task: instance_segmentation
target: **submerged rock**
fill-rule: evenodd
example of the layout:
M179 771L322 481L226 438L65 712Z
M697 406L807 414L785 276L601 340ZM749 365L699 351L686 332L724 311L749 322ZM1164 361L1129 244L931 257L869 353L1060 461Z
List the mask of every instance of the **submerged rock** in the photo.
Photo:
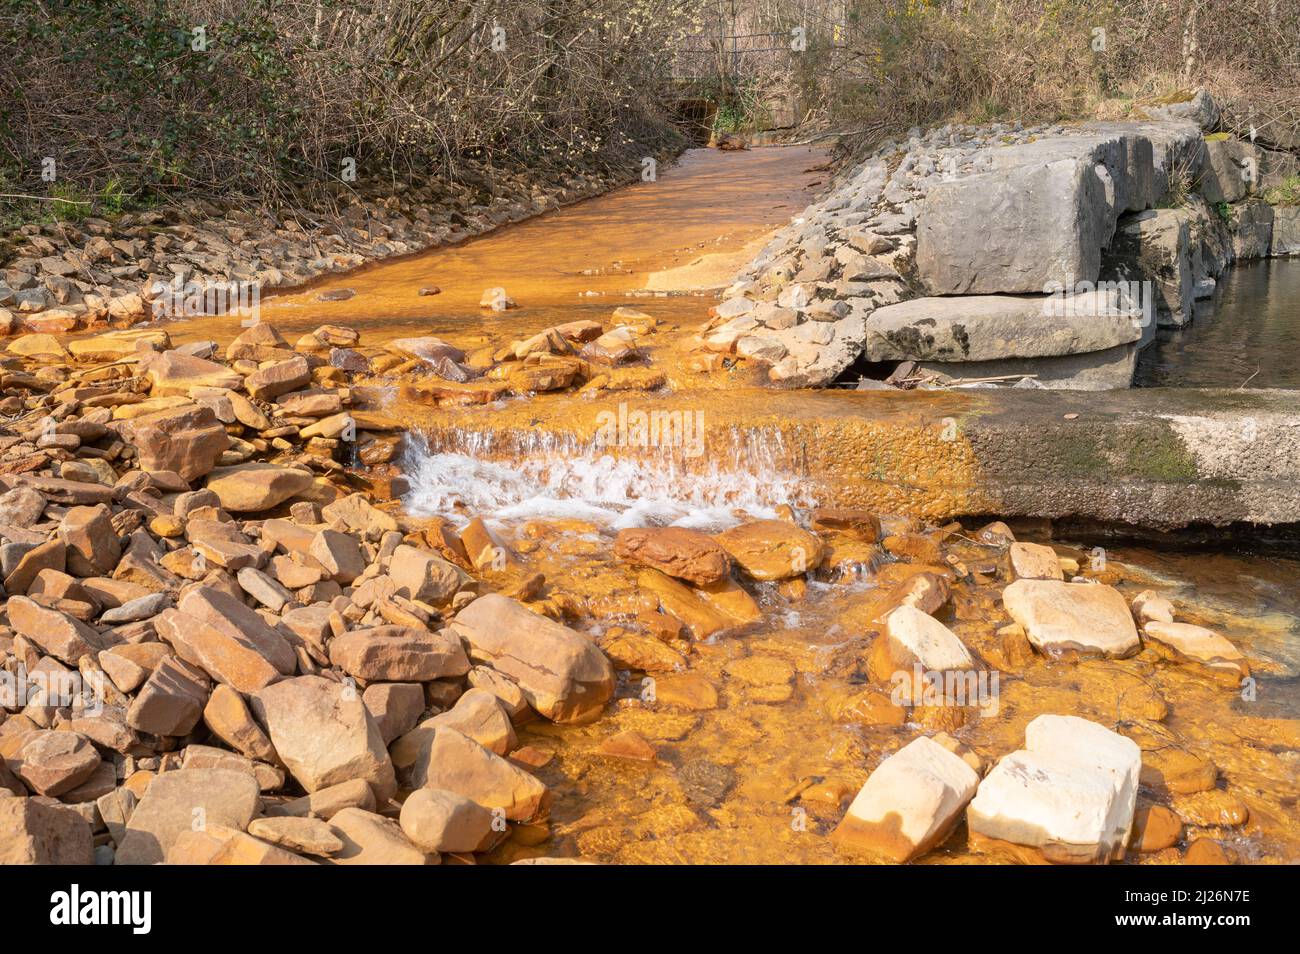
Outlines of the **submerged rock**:
M1126 657L1138 651L1141 643L1128 606L1121 594L1110 586L1094 583L1069 583L1052 580L1021 579L1006 587L1003 593L1003 603L1013 619L1023 627L1032 645L1043 653L1067 652L1112 657Z

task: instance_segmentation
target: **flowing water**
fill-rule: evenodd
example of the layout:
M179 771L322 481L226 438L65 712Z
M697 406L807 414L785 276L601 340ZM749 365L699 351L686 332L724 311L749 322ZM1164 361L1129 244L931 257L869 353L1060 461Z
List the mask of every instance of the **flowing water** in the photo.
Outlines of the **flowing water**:
M517 833L492 859L561 854L614 862L826 863L868 860L835 850L826 837L869 772L921 730L883 715L864 663L885 588L925 569L952 576L954 596L940 617L1000 676L993 710L953 731L988 764L1020 746L1026 722L1045 711L1081 715L1130 734L1153 765L1214 764L1218 775L1211 793L1172 795L1149 782L1143 798L1204 814L1249 812L1245 824L1206 822L1188 833L1216 838L1246 861L1300 861L1295 782L1300 765L1300 563L1290 558L1113 547L1099 564L1092 546L1053 540L1059 554L1129 595L1151 586L1174 600L1180 619L1217 628L1246 652L1258 684L1252 701L1190 668L1147 659L1079 662L1010 658L997 630L1011 621L1000 603L1000 552L972 541L973 525L927 538L942 545L943 564L896 558L872 542L832 536L829 572L799 586L747 585L762 614L758 621L701 640L667 639L653 666L621 672L618 697L599 721L585 728L530 722L519 734L546 761L537 772L556 795L549 825ZM765 233L799 212L824 176L825 155L804 147L732 153L694 151L658 178L457 246L376 265L264 303L263 317L288 333L306 332L325 322L358 328L366 345L401 336L435 334L463 347L509 342L565 320L606 319L619 304L642 308L661 320L651 357L668 364L671 388L718 387L699 403L730 402L763 415L765 394L723 374L696 378L671 370L672 341L703 323L711 297L635 293L635 289L721 284L761 243ZM587 607L569 622L607 645L656 602L612 551L619 528L668 523L711 530L826 503L826 493L773 425L740 430L721 443L693 445L687 420L670 446L618 446L565 436L561 423L590 412L582 394L560 394L436 414L390 389L368 392L374 402L413 428L403 466L412 486L402 505L413 518L486 519L516 555L505 583L544 573L543 599ZM1235 358L1239 340L1220 326L1243 327L1252 270L1223 282L1215 316L1161 346L1161 372L1186 383L1239 384L1263 358L1259 347L1245 365ZM1281 350L1295 336L1298 294L1292 288L1248 332L1271 353L1259 386L1299 385ZM660 704L656 691L686 672L716 689L716 705L696 709ZM1014 861L1016 853L971 846L962 826L925 863ZM652 762L603 755L601 744L623 730L637 733L657 749ZM479 295L490 286L502 286L521 306L499 316L478 309ZM177 337L229 339L235 331L215 319L177 327ZM1269 273L1269 296L1295 278L1298 262ZM1128 857L1131 863L1176 863L1179 849ZM1195 349L1212 350L1219 377L1210 382ZM334 287L356 291L347 301L320 302L319 293ZM885 517L886 530L916 529L908 519Z

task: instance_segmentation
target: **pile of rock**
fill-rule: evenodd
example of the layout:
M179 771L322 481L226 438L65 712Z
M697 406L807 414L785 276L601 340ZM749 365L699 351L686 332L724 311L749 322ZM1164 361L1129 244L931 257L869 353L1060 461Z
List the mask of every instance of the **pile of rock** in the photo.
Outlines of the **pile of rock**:
M1137 351L1151 341L1156 324L1180 325L1191 319L1192 299L1210 294L1216 276L1234 260L1300 253L1300 208L1269 205L1266 189L1298 170L1294 157L1209 131L1219 121L1211 100L1200 92L1187 110L1154 109L1150 121L1043 126L944 127L885 144L778 234L739 275L691 347L707 355L732 355L768 367L770 381L785 386L822 386L844 374L854 362L916 362L921 370L967 381L1028 376L1045 386L1093 389L1130 385ZM1152 283L1146 300L1123 283ZM1158 208L1171 194L1178 207Z
M12 252L0 272L0 336L26 332L57 333L110 325L125 326L152 316L159 285L185 288L187 301L202 302L208 288L249 282L264 290L301 284L320 275L348 270L362 263L464 239L607 190L631 178L603 171L575 172L538 183L536 175L467 170L456 182L434 180L416 184L389 183L367 191L346 190L335 198L342 211L294 210L279 213L194 201L178 209L124 213L111 220L91 217L74 222L23 225L5 244Z
M0 433L0 555L5 599L0 624L0 860L8 862L429 863L441 854L486 851L507 835L511 824L544 820L550 793L517 753L512 721L535 716L568 723L594 719L614 693L614 671L590 639L484 586L479 576L482 527L416 526L367 493L350 492L343 460L391 461L400 437L393 421L357 408L343 368L360 356L356 332L325 326L291 348L272 327L259 324L239 335L221 357L210 342L173 348L161 332L125 332L72 342L69 352L47 335L17 339L0 379L9 424ZM421 791L400 806L392 800L399 787Z
M651 367L641 341L656 332L658 320L645 312L621 306L613 312L609 328L594 320L582 319L550 327L530 336L501 346L485 346L468 353L436 337L406 338L390 342L384 347L412 359L410 363L375 369L406 378L403 393L412 400L446 406L489 403L510 395L526 395L579 388L587 393L602 390L653 390L667 383L664 373ZM496 289L488 289L483 301L497 302Z

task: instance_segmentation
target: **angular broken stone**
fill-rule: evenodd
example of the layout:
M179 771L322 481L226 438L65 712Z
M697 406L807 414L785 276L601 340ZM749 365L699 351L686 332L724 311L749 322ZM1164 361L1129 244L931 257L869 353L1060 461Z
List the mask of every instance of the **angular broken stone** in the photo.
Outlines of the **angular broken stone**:
M329 650L331 663L356 678L368 681L403 682L425 682L439 678L463 676L469 672L470 664L459 641L448 632L429 632L401 626L381 626L350 631L333 639Z
M1091 863L1123 858L1131 833L1142 761L1140 749L1134 742L1094 722L1071 716L1045 715L1032 720L1026 728L1026 748L1003 758L982 782L966 816L972 833L1037 849L1050 861Z
M216 685L203 711L203 718L210 731L220 740L248 758L272 764L279 764L280 758L262 728L254 721L241 694L227 685Z
M326 822L315 818L284 816L254 819L248 826L248 834L295 852L319 856L334 855L343 849L343 842Z
M480 657L516 682L534 709L554 722L584 722L596 718L614 692L615 671L599 648L576 631L531 612L519 603L498 594L487 594L473 601L455 616L455 630L468 641L476 657Z
M14 631L25 637L48 654L74 667L82 657L96 654L104 642L95 630L66 614L43 607L26 597L12 596L6 605L10 623Z
M315 863L288 850L231 827L220 825L210 825L197 830L182 831L173 841L166 855L167 865L302 865Z
M1063 580L1063 573L1056 552L1049 546L1031 543L1015 542L1010 545L1008 552L1011 568L1016 579Z
M899 705L923 705L926 692L926 677L929 672L942 674L975 670L978 666L967 648L955 634L939 621L910 605L902 605L884 616L884 631L873 644L869 664L870 673L874 679L894 685Z
M328 820L336 813L350 807L360 808L366 811L373 811L376 806L375 794L370 785L362 779L355 779L322 789L303 797L269 808L267 813L278 816L302 817L311 815Z
M115 865L154 864L165 860L171 847L182 833L220 826L244 830L257 812L260 802L257 782L252 775L220 769L190 769L162 773L153 778L127 823L125 834L115 854Z
M411 599L436 605L446 603L470 579L464 571L433 553L402 543L394 552L389 565L389 576L400 590L404 590Z
M732 562L726 551L708 535L698 531L677 527L625 529L618 532L615 542L615 553L620 559L635 565L648 566L674 577L699 585L715 583L729 577Z
M480 745L472 739L449 727L436 729L429 751L428 769L421 787L447 790L460 794L489 809L500 808L508 820L528 821L541 815L550 805L550 792L540 780Z
M395 682L391 683L376 683L368 686L362 696L363 702L378 727L385 744L390 745L394 740L414 727L425 709L424 687L418 683Z
M91 825L74 810L39 798L0 796L0 865L89 865L94 863L94 844Z
M757 580L769 581L787 579L817 568L824 554L824 545L819 537L785 520L770 519L747 522L718 534L716 540L745 572Z
M208 586L199 586L188 591L178 604L178 610L183 614L236 642L253 649L281 673L287 675L296 671L296 656L284 636L266 623L258 613L227 592Z
M488 850L507 833L504 824L495 827L493 813L465 796L449 791L424 788L411 793L403 805L400 817L400 825L407 838L424 852L479 852Z
M59 796L75 788L90 778L102 763L99 755L87 739L73 731L42 731L31 734L9 766L27 785L30 789L40 795Z
M406 771L412 788L426 785L431 769L431 746L437 731L445 727L458 731L497 755L505 756L517 746L518 740L508 714L495 696L485 690L471 689L462 695L451 709L424 721L393 744L390 751L396 767Z
M883 761L863 785L831 838L838 844L882 854L899 863L905 863L927 852L947 836L976 792L980 777L965 761L931 739L924 736L916 739Z
M244 384L248 392L253 398L261 400L271 400L283 394L301 389L311 382L311 371L306 359L298 354L293 357L273 364L256 372L245 379Z
M124 429L137 450L141 469L147 472L175 472L187 481L193 481L211 472L231 443L229 436L210 408L192 403L131 419Z
M217 494L223 509L238 513L268 510L308 489L313 483L313 476L307 471L270 464L243 464L238 466L215 468L208 477L207 488Z
M352 582L365 571L368 562L357 539L349 534L327 529L316 534L308 551L308 555L318 563L330 577L345 585Z
M330 863L345 865L424 865L438 860L436 856L430 857L406 838L397 822L374 813L357 808L345 808L332 816L328 824L343 846L328 859Z
M356 688L317 676L299 676L271 685L252 694L252 710L266 728L278 755L297 781L310 793L347 781L362 779L369 783L380 801L388 799L397 791L393 767L379 730L367 711Z
M1233 677L1249 676L1250 669L1245 657L1235 645L1220 634L1206 628L1189 624L1151 620L1142 628L1145 638L1168 648L1176 658L1188 660L1225 673Z
M198 722L209 695L209 683L200 669L169 655L158 664L138 693L127 712L127 722L130 727L142 732L163 736L183 736L188 734Z

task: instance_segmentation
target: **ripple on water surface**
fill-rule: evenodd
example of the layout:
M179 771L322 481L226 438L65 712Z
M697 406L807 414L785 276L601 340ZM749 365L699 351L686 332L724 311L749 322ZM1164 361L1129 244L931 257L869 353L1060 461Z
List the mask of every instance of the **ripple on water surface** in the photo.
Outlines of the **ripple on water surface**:
M1212 298L1197 303L1194 322L1182 329L1160 329L1154 344L1145 350L1139 362L1138 384L1151 387L1300 388L1300 257L1241 264L1224 273Z

